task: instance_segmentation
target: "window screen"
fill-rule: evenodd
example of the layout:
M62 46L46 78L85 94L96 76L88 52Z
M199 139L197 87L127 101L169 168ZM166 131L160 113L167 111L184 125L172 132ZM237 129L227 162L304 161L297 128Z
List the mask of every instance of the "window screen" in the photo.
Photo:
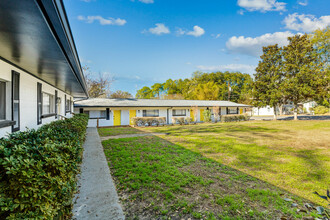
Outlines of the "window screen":
M100 111L100 117L102 118L106 118L107 114L106 111Z
M143 110L143 117L159 117L159 110Z
M66 99L66 112L70 112L70 99Z
M1 81L0 82L0 120L5 120L6 118L6 83Z
M37 83L37 123L38 125L42 123L42 117L41 119L42 111L42 85L41 83Z
M13 121L17 122L13 125L12 130L13 131L18 131L20 128L20 88L20 74L14 71L12 73L12 121Z
M54 113L55 112L54 103L55 105L54 96L46 93L43 93L42 95L43 99L42 104L43 108L42 106L42 113L43 115L50 114Z
M173 116L186 116L186 109L174 109L173 112Z

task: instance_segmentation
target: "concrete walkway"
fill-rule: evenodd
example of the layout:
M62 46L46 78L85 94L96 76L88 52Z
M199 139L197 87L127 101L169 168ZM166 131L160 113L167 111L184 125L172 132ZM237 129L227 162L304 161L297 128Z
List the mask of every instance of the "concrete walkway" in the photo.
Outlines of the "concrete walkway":
M118 197L115 186L112 180L108 166L99 135L96 128L87 128L87 135L86 140L83 146L84 147L83 158L81 169L81 173L78 178L78 193L75 195L73 207L73 219L81 220L84 219L110 219L112 220L125 219L121 206L120 206Z
M126 134L122 135L108 136L101 137L101 141L107 140L110 139L128 138L133 137L139 137L148 136L163 135L167 135L170 133L158 133L152 132L154 133L150 132L152 133L148 133L134 134Z

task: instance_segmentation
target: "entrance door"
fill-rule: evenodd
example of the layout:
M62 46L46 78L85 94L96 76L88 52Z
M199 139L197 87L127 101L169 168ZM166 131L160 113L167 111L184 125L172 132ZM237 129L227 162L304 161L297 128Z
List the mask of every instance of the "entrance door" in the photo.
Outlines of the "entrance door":
M132 118L136 117L136 110L130 110L129 113L129 121L130 119L129 124L132 125L134 124L132 120Z
M243 109L241 108L240 110L240 114L243 114Z
M201 109L200 112L200 121L204 121L204 114L203 116L204 109Z
M190 111L190 116L193 122L195 121L194 114L194 112L191 108Z
M121 110L116 110L112 111L115 113L113 115L114 119L114 126L118 126L121 125Z

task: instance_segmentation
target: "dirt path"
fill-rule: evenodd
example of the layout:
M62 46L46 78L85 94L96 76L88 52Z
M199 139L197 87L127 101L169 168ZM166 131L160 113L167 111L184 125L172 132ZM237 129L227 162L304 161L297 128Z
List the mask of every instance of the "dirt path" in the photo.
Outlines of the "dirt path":
M143 133L141 134L127 134L123 135L107 136L101 137L101 141L107 140L110 139L128 138L133 137L138 137L149 136L153 136L168 135L168 133Z

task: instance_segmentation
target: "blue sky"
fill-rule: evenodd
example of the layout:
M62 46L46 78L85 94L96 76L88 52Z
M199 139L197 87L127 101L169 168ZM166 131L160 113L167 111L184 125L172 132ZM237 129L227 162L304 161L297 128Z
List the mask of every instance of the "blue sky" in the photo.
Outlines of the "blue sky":
M109 75L115 79L111 87L111 91L120 90L127 91L134 95L136 91L146 85L150 86L156 82L163 82L170 78L174 79L190 77L194 71L210 72L215 71L239 71L252 74L258 62L262 46L277 43L284 46L287 42L287 37L297 33L308 33L317 28L323 28L330 24L330 0L182 0L65 0L64 2L82 65L88 65L93 73Z

